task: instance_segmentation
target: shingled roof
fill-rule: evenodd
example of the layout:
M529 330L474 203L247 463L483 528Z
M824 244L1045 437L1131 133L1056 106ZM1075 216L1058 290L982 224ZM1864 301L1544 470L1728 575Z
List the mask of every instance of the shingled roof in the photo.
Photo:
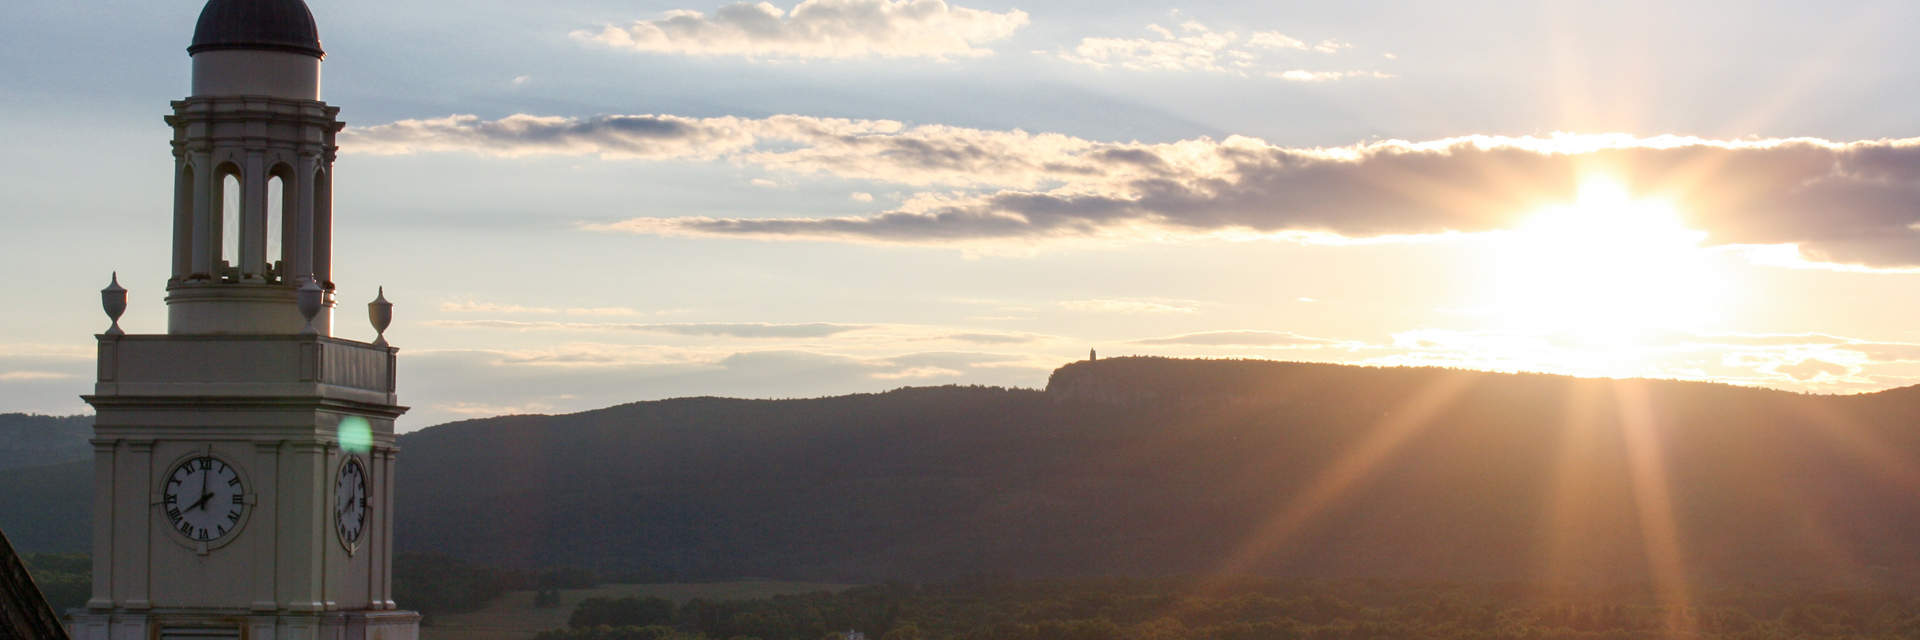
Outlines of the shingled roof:
M68 636L59 618L51 608L4 534L0 530L0 638L28 640L67 640Z

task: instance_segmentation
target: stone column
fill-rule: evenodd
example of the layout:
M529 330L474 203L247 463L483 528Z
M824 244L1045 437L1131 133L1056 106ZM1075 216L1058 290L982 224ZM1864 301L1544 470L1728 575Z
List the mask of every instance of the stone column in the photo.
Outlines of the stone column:
M279 594L288 610L299 612L324 611L322 565L326 556L321 545L325 542L323 525L324 469L325 445L318 441L289 442L281 451L277 516L278 547L283 551L278 563Z
M120 560L117 565L126 569L127 573L117 581L124 581L123 596L117 598L123 608L144 610L152 608L150 583L151 569L150 548L147 543L151 539L155 504L160 503L153 472L155 442L151 440L127 440L126 445L126 456L120 465L125 476L120 482L126 483L121 490L130 503L137 502L143 503L139 509L129 509L120 514L125 531L130 536L126 541L141 541L117 552Z
M176 171L175 190L171 281L185 281L193 272L193 241L195 189L194 169L183 151L176 150Z
M199 150L192 153L194 172L192 255L192 272L190 278L218 279L216 266L219 259L219 224L218 203L214 202L214 185L218 175L212 164L210 151Z
M286 262L295 277L287 282L297 286L304 279L311 280L313 274L314 220L317 189L318 167L317 158L313 153L303 152L295 171L295 193L288 210L294 211L294 216L287 229L290 240L283 245L283 250L288 254Z
M92 441L95 453L94 481L92 560L93 591L86 606L90 609L112 609L115 605L113 597L114 535L114 517L115 505L113 501L114 471L117 460L117 441L96 439Z
M320 169L315 176L312 222L313 229L312 260L313 274L322 287L331 290L332 193L331 184L332 180L330 163L323 157L320 162Z
M277 499L281 448L284 442L276 440L255 441L253 504L247 506L254 511L249 517L250 538L253 542L253 601L250 608L257 612L274 612L280 608L276 580L276 569L278 565L278 510L281 502Z

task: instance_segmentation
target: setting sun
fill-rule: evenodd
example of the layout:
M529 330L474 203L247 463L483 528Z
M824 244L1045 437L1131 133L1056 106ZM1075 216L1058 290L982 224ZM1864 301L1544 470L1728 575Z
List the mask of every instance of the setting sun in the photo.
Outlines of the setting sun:
M1686 228L1671 205L1660 201L1634 199L1621 185L1605 177L1583 180L1576 203L1539 210L1514 231L1502 233L1494 266L1498 272L1488 279L1489 310L1505 321L1535 330L1570 331L1585 339L1606 341L1630 339L1632 334L1650 329L1713 321L1724 282L1698 245L1707 233Z

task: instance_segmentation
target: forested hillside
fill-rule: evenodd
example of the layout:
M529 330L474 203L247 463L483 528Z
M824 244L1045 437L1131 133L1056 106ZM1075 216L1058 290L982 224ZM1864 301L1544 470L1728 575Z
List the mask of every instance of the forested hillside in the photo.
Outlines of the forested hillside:
M28 466L42 466L91 459L92 447L88 442L92 435L92 416L50 416L14 413L0 414L0 470Z
M1812 396L1703 383L1593 380L1544 375L1264 362L1124 358L1072 364L1056 372L1051 392L949 386L809 400L684 399L639 403L562 416L513 416L448 424L403 436L399 483L404 503L396 534L403 551L434 551L505 567L575 565L665 579L751 577L851 582L965 576L1163 575L1221 572L1330 577L1638 582L1662 576L1723 583L1920 584L1920 388L1848 397Z

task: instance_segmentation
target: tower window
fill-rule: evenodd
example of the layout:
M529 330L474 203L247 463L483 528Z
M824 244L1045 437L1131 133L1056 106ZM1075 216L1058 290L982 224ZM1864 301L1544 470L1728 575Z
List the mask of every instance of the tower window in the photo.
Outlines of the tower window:
M236 173L225 173L221 181L220 203L221 239L221 260L230 266L237 266L240 261L241 231L240 214L242 207L242 190Z
M275 268L275 276L279 277L277 264L284 259L285 205L288 201L286 190L288 183L277 173L269 178L266 192L267 198L265 260L268 266Z

